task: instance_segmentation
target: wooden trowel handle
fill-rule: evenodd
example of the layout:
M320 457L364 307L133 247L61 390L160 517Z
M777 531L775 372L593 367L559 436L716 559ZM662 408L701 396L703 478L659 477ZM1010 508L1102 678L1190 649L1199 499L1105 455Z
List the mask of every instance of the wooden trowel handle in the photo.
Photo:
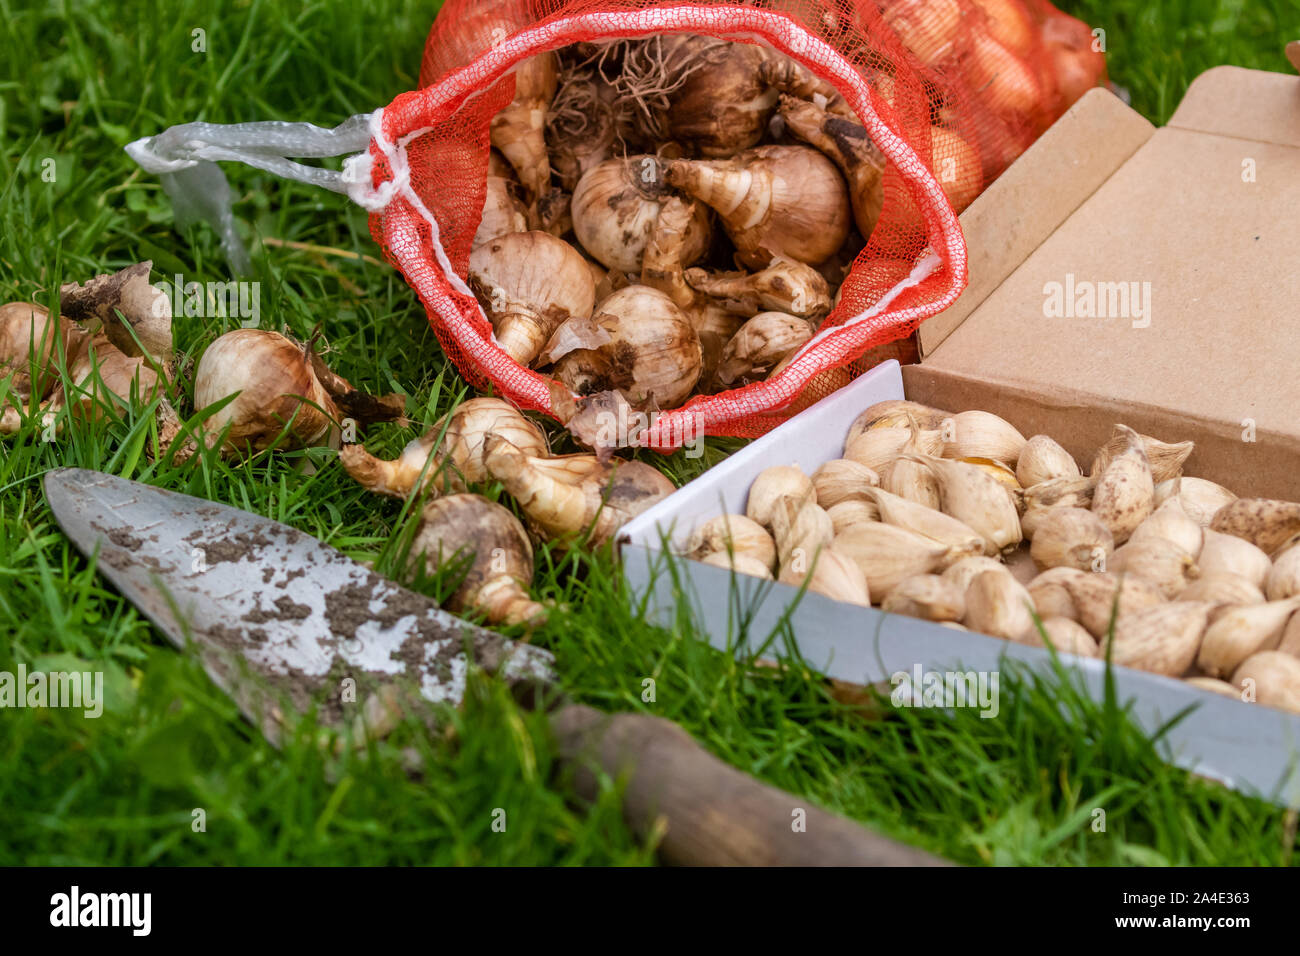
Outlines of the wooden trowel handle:
M635 833L644 838L660 820L667 830L659 845L660 859L672 865L885 866L947 865L945 861L868 831L857 824L811 805L809 801L762 783L712 756L678 725L666 719L630 714L609 715L583 705L567 704L550 715L563 760L574 770L576 788L586 799L594 799L598 787L596 768L616 779L625 775L624 814Z

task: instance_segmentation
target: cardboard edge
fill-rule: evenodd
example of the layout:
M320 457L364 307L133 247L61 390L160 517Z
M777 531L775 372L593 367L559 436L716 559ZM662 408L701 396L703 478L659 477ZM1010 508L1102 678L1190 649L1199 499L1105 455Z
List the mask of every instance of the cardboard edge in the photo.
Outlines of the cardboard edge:
M934 352L1055 230L1094 194L1155 132L1155 126L1107 90L1099 87L1085 94L963 212L960 219L970 257L968 286L953 306L922 323L917 335L921 361ZM1040 180L1046 175L1054 181L1051 189L1044 189ZM1080 169L1079 156L1090 156L1087 167ZM1070 176L1052 174L1069 169Z
M1251 495L1291 500L1295 497L1295 475L1300 475L1300 439L1258 426L1251 442L1243 438L1243 426L1179 413L1157 405L1102 399L1073 389L1057 388L1049 390L923 365L916 365L903 368L905 397L954 412L978 408L1002 416L1027 435L1045 433L1061 439L1060 416L1075 409L1081 413L1064 447L1086 469L1095 450L1110 438L1114 423L1124 423L1140 432L1172 442L1194 437L1196 446L1185 466L1185 471L1239 492L1242 469L1250 469L1252 455L1268 455L1271 462L1279 456L1295 466L1269 469L1276 479L1250 487Z
M1300 110L1300 84L1294 74L1225 64L1210 68L1194 78L1165 126L1190 132L1244 139L1290 147L1300 146L1300 125L1294 118Z

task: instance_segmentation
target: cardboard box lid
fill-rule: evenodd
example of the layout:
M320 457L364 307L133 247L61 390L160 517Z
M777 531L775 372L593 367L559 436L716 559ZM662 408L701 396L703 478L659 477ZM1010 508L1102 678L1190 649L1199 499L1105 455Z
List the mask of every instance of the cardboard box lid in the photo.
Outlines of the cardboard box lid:
M1126 160L1150 137L1156 127L1109 92L1098 87L1086 94L961 214L960 220L967 245L969 276L967 288L951 307L923 323L917 331L921 358L933 352L982 302Z
M1162 436L1177 441L1181 425L1218 437L1238 454L1245 471L1274 468L1261 448L1285 447L1300 459L1300 264L1294 253L1294 211L1300 207L1300 78L1223 66L1199 76L1171 122L1122 155L1143 133L1128 109L1103 90L1092 92L969 209L980 231L968 240L992 270L979 281L991 285L1000 267L1012 266L907 377L911 381L981 382L1047 406L1136 410L1150 424L1165 422ZM1077 184L1068 184L1071 157L1091 157ZM1076 452L1068 436L1053 435L1078 454L1100 442L1090 433ZM1025 223L1046 233L1039 242L1016 234ZM1016 247L1031 246L1018 265L1004 262ZM1300 482L1294 463L1275 479ZM1112 135L1123 142L1099 146L1094 140ZM1085 312L1091 292L1094 316ZM1067 210L1081 191L1089 194ZM1242 441L1248 430L1258 443Z

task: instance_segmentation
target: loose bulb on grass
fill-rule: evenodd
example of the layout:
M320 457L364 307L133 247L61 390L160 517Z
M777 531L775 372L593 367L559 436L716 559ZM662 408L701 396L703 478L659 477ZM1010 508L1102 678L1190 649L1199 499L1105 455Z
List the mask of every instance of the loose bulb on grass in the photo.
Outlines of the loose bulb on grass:
M655 468L636 461L600 461L593 455L579 455L547 460L527 455L505 439L492 436L487 441L485 463L490 476L499 481L543 537L554 539L574 539L585 536L593 547L607 541L624 524L676 490L671 482Z
M480 613L489 624L536 625L545 621L546 609L527 594L534 570L532 547L523 526L507 508L474 494L455 494L429 502L421 512L420 523L411 547L411 560L424 560L427 571L449 566L464 573L456 590L445 603L452 612L470 611Z
M263 329L239 329L223 334L204 351L195 373L194 406L200 412L228 397L234 398L202 421L206 441L213 442L225 434L224 450L233 453L255 453L274 447L288 450L327 444L337 448L341 418L348 417L361 424L401 418L403 402L399 395L375 398L356 391L346 380L333 373L314 351L311 341L302 345L281 334Z
M441 418L422 436L410 442L396 459L384 460L371 455L359 444L345 445L340 452L340 460L346 470L359 484L378 494L401 498L430 487L438 491L465 492L469 486L481 484L489 480L484 458L488 436L501 436L532 457L546 457L549 453L544 433L536 424L507 402L493 397L478 397L464 401L450 414Z

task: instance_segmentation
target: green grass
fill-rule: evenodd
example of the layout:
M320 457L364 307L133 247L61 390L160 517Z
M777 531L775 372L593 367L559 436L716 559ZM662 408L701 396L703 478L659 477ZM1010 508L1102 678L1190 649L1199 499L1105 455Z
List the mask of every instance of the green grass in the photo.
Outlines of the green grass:
M411 526L399 503L363 494L324 451L275 455L237 466L209 457L179 469L152 463L152 418L139 408L100 428L72 426L47 443L34 425L0 448L0 669L54 665L69 654L107 672L112 708L98 721L55 710L0 711L0 864L646 863L654 857L623 825L616 781L588 808L571 800L543 718L521 709L495 683L479 680L449 733L430 739L407 726L394 742L339 759L322 757L308 728L276 752L240 720L232 704L91 571L55 526L40 489L40 476L60 464L96 468L243 507L289 523L393 572L393 539ZM903 710L872 720L835 701L822 680L798 667L767 669L711 651L685 619L666 629L648 627L627 604L609 556L544 551L536 593L568 607L533 639L556 652L567 693L606 710L642 710L679 721L720 758L891 834L964 863L1286 864L1295 846L1295 816L1172 769L1120 713L1089 703L1065 684L1004 672L1001 716L983 721L972 711ZM414 84L433 5L402 0L346 4L147 2L22 4L0 1L0 300L40 298L59 284L152 257L159 274L201 281L225 278L215 238L206 228L178 234L157 179L134 168L120 148L137 136L188 120L308 119L324 126L385 103ZM335 368L360 386L411 395L413 428L382 428L366 441L376 452L392 452L464 394L410 290L390 268L276 248L254 253L265 324L304 336L323 321ZM1221 61L1282 70L1283 2L1153 4L1091 0L1073 9L1107 30L1113 77L1153 121L1165 120L1193 75ZM257 235L376 254L361 211L336 196L232 168L237 214ZM175 322L179 348L192 361L231 321L181 317ZM663 465L681 480L701 466L678 456ZM416 746L423 773L408 775L400 744ZM654 704L640 701L645 676L658 682ZM193 30L205 30L207 53L192 53ZM506 832L490 827L497 807L506 810ZM1105 833L1092 828L1096 808L1106 810ZM713 443L707 464L736 443ZM205 812L206 830L194 829L195 809ZM55 182L40 176L54 159Z

